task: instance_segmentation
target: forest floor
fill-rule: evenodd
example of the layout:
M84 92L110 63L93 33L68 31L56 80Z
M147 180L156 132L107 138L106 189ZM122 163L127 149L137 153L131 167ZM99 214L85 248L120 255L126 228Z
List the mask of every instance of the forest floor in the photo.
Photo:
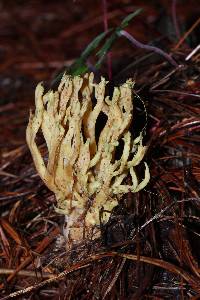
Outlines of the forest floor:
M87 0L81 1L14 1L9 0L0 2L1 21L0 28L0 209L0 299L9 299L13 297L20 299L121 299L200 299L200 188L200 54L198 46L200 42L200 10L195 1L174 0L146 1L95 1ZM34 91L37 83L43 80L48 87L64 68L67 70L96 36L108 28L116 28L125 16L140 8L144 8L130 23L125 30L126 35L118 38L99 69L95 68L96 55L90 56L87 61L88 69L95 73L97 80L102 75L109 79L109 90L131 77L135 80L135 108L138 116L133 123L133 132L137 136L147 119L145 142L148 147L146 157L151 173L151 180L148 186L138 194L129 194L114 212L113 217L103 229L101 237L94 241L86 241L71 253L67 253L64 245L60 245L58 241L62 234L63 217L54 211L55 200L54 195L45 186L37 174L25 138L25 132L28 121L30 108L34 108Z

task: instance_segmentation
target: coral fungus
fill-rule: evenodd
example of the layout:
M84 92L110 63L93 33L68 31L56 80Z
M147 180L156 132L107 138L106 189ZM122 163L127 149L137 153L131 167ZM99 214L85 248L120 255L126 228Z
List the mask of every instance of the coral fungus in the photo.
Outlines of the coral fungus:
M65 232L65 236L74 240L79 240L84 228L86 233L100 223L100 210L103 209L102 222L107 222L111 211L118 203L122 195L130 191L134 193L139 191L146 186L150 178L149 170L146 162L144 179L139 182L134 168L143 160L146 149L142 144L142 134L134 140L129 130L132 119L133 109L133 82L129 80L119 87L114 88L112 99L105 95L106 82L103 77L98 85L94 83L94 76L91 72L83 77L64 75L61 81L57 91L50 91L44 94L43 84L38 84L35 94L35 114L31 113L26 134L28 144L37 170L41 178L49 189L54 192L57 200L57 206L56 210L66 216L67 228ZM46 165L35 140L40 127L48 149L48 162ZM105 125L98 136L96 128L100 112L106 119ZM115 159L120 140L124 141L120 159ZM132 180L131 185L126 184L126 179L129 173Z

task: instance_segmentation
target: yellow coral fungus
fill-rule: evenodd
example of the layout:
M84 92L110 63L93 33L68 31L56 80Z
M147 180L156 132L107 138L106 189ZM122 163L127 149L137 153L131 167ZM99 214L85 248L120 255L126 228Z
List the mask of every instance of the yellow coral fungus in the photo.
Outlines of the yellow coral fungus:
M115 87L112 99L105 96L106 81L103 77L98 85L93 82L94 77L92 73L81 77L64 75L56 92L50 91L44 94L44 87L40 83L35 90L35 114L31 113L26 133L27 142L33 157L36 168L40 176L49 189L54 192L57 200L57 211L66 215L67 227L66 236L70 235L72 239L79 239L80 228L92 228L99 223L99 213L102 207L105 211L103 215L103 222L108 222L109 213L117 204L123 194L129 192L137 192L146 186L150 178L149 170L146 162L144 179L139 183L136 175L135 168L143 159L146 149L142 144L142 134L134 141L129 130L132 118L133 102L132 96L133 82L129 80L119 87ZM36 144L35 138L40 128L44 137L48 151L48 163L46 164ZM105 116L106 122L99 135L96 134L97 119L101 112ZM123 141L123 150L120 160L115 158L120 139ZM132 184L128 185L124 183L129 173L132 179ZM92 101L93 96L96 100Z

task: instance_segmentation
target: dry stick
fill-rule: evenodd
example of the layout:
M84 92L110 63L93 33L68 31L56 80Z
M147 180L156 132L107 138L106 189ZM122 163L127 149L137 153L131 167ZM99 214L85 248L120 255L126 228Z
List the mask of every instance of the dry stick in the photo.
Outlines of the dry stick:
M200 43L199 45L194 48L196 49L193 49L191 53L185 58L186 61L190 60L192 57L192 56L196 54L199 49L200 51Z
M0 176L2 176L6 177L4 176L13 178L17 178L19 177L15 175L7 172L3 171L0 170Z
M197 20L190 28L183 36L179 41L175 47L174 50L175 48L175 50L179 48L180 46L189 35L200 23L200 16Z
M127 32L123 30L122 30L118 32L119 37L120 36L123 36L127 38L132 44L138 48L144 49L150 51L152 51L164 57L165 57L166 60L174 66L177 67L179 66L175 60L168 54L161 49L157 47L149 45L144 44L138 41L131 35Z
M125 258L124 257L120 263L119 267L118 267L116 272L112 280L111 281L111 282L106 290L105 294L104 292L103 300L105 299L107 295L112 289L120 274L122 270L127 259Z
M117 253L118 252L110 252L108 253L100 253L92 256L62 272L58 275L53 278L48 279L38 284L36 284L27 288L20 290L2 298L1 300L5 300L16 297L20 295L25 294L34 290L42 287L48 284L62 279L68 274L74 271L84 268L88 267L92 262L99 260L106 257L120 257L131 260L138 261L138 257L137 255ZM189 274L181 268L171 263L158 259L144 256L140 256L140 257L139 261L145 263L166 269L168 271L180 276L193 287L196 292L200 292L200 280Z
M82 264L81 266L77 267L77 265L73 266L67 270L66 270L62 272L58 275L53 277L53 278L48 279L42 282L18 291L10 294L10 295L4 297L0 299L1 300L5 300L16 297L20 295L22 295L44 286L47 284L63 279L66 275L76 270L80 270L80 269L88 267L88 263L86 264Z
M179 91L168 89L162 89L164 90L160 89L155 89L151 90L152 94L153 92L157 92L162 93L160 92L169 93L178 94L188 96L199 98L200 98L200 95L192 93L190 93Z
M171 71L156 83L150 88L150 92L151 91L163 84L166 83L167 79L168 81L172 75L176 72L177 72L178 69L180 70L180 68L177 69L177 68L175 69L174 69Z
M47 272L45 272L40 275L40 273L37 274L35 271L27 270L22 270L17 273L18 276L35 277L49 278L53 278L55 276L51 273ZM13 274L15 271L15 269L10 269L0 268L0 275L4 275Z
M200 281L196 278L194 276L190 275L185 271L181 268L172 264L172 263L167 262L160 259L153 258L149 257L141 256L140 257L139 261L156 266L163 268L170 272L175 273L173 274L179 275L187 282L191 284L195 290L199 292L200 290ZM127 254L119 254L115 252L111 253L117 255L118 255L127 259L133 260L136 261L138 260L138 256L137 255Z
M32 193L33 192L30 191L26 192L18 193L10 192L10 196L9 194L5 196L0 197L0 201L7 200L11 200L11 199L15 200L22 197L26 196Z
M50 234L50 236L46 236L41 242L35 250L35 252L40 253L42 253L45 249L54 239L60 232L59 228L56 227ZM32 257L28 256L16 269L12 274L11 273L7 279L7 282L11 281L15 276L18 272L31 263L32 259ZM5 286L2 284L1 283L0 288L2 288Z

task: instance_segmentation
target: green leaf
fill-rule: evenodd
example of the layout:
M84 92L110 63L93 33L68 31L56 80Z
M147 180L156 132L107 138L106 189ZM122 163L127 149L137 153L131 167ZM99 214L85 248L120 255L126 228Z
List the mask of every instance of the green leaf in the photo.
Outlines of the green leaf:
M111 29L106 32L104 32L100 34L95 38L92 41L86 48L82 53L79 59L77 59L71 67L71 74L74 75L80 75L86 72L88 69L85 63L85 62L87 59L92 53L99 45L100 43L111 30Z
M106 54L108 53L116 39L117 39L118 36L117 35L115 31L106 41L104 45L102 47L97 53L96 56L99 58L95 66L97 68L99 68Z
M121 29L119 30L123 29L128 26L130 21L135 17L140 14L143 9L141 8L140 8L135 11L131 13L123 19L123 20L120 25L120 28L117 29Z
M109 37L101 48L96 54L99 59L98 60L95 66L97 68L99 68L103 60L106 55L110 50L116 40L117 40L118 36L118 32L123 29L127 26L128 26L130 21L142 11L141 7L140 9L138 9L124 18L119 27L116 27L114 31L110 37Z
M75 75L80 75L85 73L89 70L86 64L86 61L92 54L104 39L111 31L113 33L108 37L103 45L100 49L96 54L97 58L98 56L98 60L95 65L96 69L100 67L103 60L112 47L115 41L117 40L118 36L118 32L123 29L127 26L129 25L130 21L142 11L142 9L137 9L137 10L131 13L123 19L120 25L114 29L112 29L112 28L107 31L100 34L92 40L92 42L88 44L88 45L82 53L80 57L74 62L68 70L67 69L68 74ZM62 76L64 72L64 71L58 75L54 80L54 83L58 82Z
M111 30L110 28L109 30L100 34L95 38L94 39L86 48L82 53L81 56L82 59L85 59L89 57L92 52L92 51L96 49L100 43L104 38Z

